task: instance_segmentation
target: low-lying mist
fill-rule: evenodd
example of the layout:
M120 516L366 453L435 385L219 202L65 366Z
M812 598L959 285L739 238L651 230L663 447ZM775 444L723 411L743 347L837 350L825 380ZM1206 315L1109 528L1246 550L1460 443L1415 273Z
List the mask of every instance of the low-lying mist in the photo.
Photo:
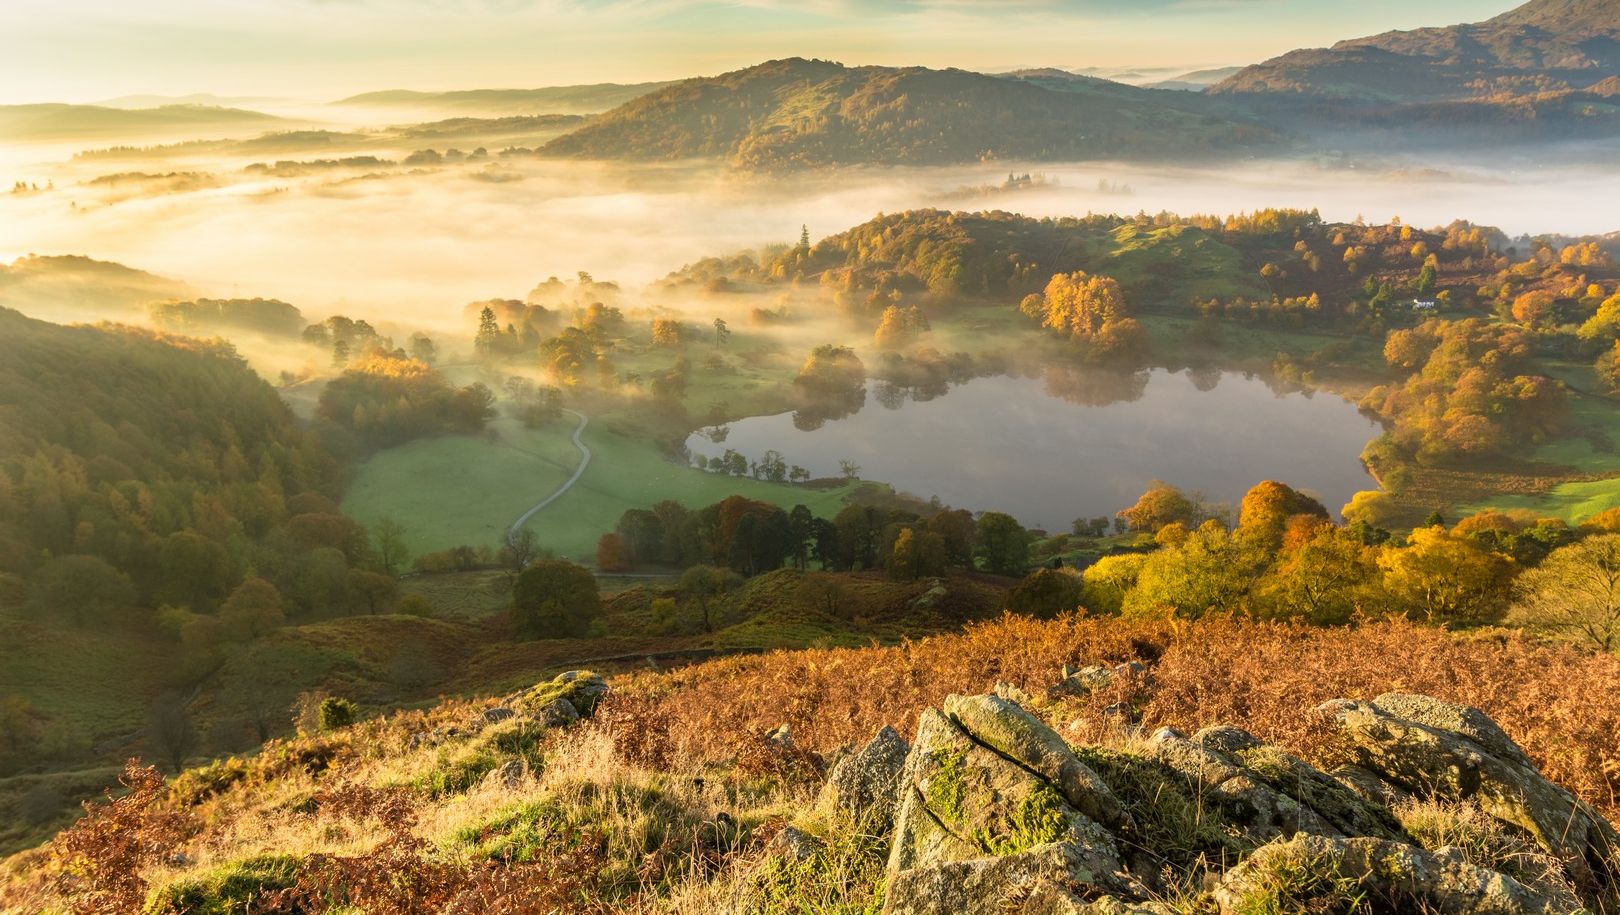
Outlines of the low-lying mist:
M1451 166L1431 162L1255 161L1223 168L1159 167L1105 163L1036 166L1002 163L950 168L865 170L773 177L741 175L713 165L617 166L488 153L468 160L411 165L397 138L370 148L211 151L182 147L112 158L81 158L44 165L11 154L5 161L29 187L0 198L0 261L28 254L83 254L171 277L210 297L275 297L295 304L312 320L334 312L430 329L464 329L459 316L465 302L494 297L522 298L539 280L586 271L634 290L699 257L794 241L803 225L818 239L886 212L926 206L969 210L1004 209L1041 217L1108 212L1228 213L1266 207L1319 208L1327 220L1400 218L1415 225L1441 225L1461 217L1513 233L1605 233L1620 227L1620 218L1591 201L1620 198L1620 169L1587 164L1540 168L1508 162ZM332 165L281 174L245 170L252 162L299 161L373 155L385 165ZM1035 176L1008 188L1008 172ZM95 179L134 172L116 182Z

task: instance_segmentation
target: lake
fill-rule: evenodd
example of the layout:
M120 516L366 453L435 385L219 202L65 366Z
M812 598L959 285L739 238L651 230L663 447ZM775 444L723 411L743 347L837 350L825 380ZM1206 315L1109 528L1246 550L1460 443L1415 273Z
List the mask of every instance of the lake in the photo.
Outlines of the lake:
M843 459L858 463L861 476L925 498L935 496L952 507L1009 512L1028 526L1065 532L1075 518L1111 515L1130 504L1156 478L1234 506L1251 486L1269 478L1309 491L1335 513L1355 492L1376 487L1359 460L1360 451L1382 430L1347 401L1326 393L1277 393L1262 378L1233 373L1145 370L1133 373L1065 366L1035 378L1004 376L975 379L927 400L870 380L865 405L853 414L817 425L791 413L738 420L711 437L712 429L695 432L686 443L694 456L717 457L730 448L755 461L772 448L818 477L838 476Z

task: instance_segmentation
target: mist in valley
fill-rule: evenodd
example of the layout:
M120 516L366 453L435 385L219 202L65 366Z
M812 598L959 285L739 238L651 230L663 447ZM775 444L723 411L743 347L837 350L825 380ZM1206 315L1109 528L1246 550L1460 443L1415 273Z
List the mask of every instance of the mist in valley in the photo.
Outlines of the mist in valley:
M1268 207L1319 209L1327 221L1401 219L1416 226L1440 226L1461 218L1519 235L1613 232L1613 214L1591 201L1620 197L1620 169L1588 157L1552 166L1509 157L1448 163L1441 157L1252 160L1222 167L1171 167L1123 163L1037 164L997 162L965 167L857 169L776 176L741 173L703 162L632 166L506 155L475 136L415 144L381 128L324 137L316 144L234 148L223 142L78 156L59 145L10 148L0 166L25 191L0 197L0 262L30 254L83 255L148 271L215 297L271 297L291 302L313 319L338 312L432 331L466 330L456 317L468 300L521 297L541 279L584 271L635 290L698 258L792 242L806 225L814 239L841 231L881 213L924 207L965 210L999 209L1038 217L1147 212L1228 214ZM410 162L423 149L469 155L462 161ZM322 167L273 169L275 163L320 162ZM1007 187L1008 174L1031 174L1033 181Z

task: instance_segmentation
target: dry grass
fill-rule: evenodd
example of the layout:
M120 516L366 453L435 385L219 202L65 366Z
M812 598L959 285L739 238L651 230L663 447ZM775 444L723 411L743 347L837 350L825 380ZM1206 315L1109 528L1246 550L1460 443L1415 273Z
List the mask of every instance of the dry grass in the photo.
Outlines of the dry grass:
M645 703L644 716L662 722L669 754L700 760L725 760L737 752L739 738L789 723L800 746L822 753L867 740L884 723L911 734L919 712L953 692L983 692L1003 680L1037 695L1059 680L1062 665L1147 661L1151 676L1123 683L1072 711L1083 723L1114 702L1127 701L1139 710L1145 727L1169 725L1190 731L1209 724L1232 723L1311 758L1320 758L1328 736L1311 710L1331 698L1368 698L1390 690L1417 692L1480 707L1521 743L1547 775L1613 817L1620 812L1620 707L1612 699L1620 685L1620 659L1501 632L1462 637L1400 621L1334 629L1223 621L1179 625L1072 617L1046 622L1011 616L955 634L892 647L798 651L719 660L662 676L632 675L617 681L619 692Z
M920 711L954 692L984 691L1003 681L1029 692L1038 711L1079 739L1128 750L1130 737L1104 709L1128 704L1147 727L1234 723L1318 761L1332 749L1311 709L1323 700L1403 689L1475 705L1489 713L1557 780L1613 816L1620 780L1619 660L1504 634L1462 637L1399 622L1330 630L1220 621L1180 625L1069 617L1045 622L1010 616L957 634L889 647L798 651L723 659L668 673L620 676L593 723L548 734L521 756L542 761L513 785L466 781L440 791L432 777L517 723L508 721L437 745L418 736L466 726L495 701L465 701L374 719L325 738L275 742L252 758L190 775L147 809L116 811L128 823L157 822L121 892L206 883L269 854L293 857L297 881L268 897L287 911L343 899L374 912L488 911L733 913L799 910L855 915L880 909L885 842L854 824L835 822L812 804L827 754L866 740L884 723L910 733ZM13 858L0 885L0 911L92 910L62 877L63 852L112 834L93 817L49 855ZM1456 836L1486 861L1518 853L1461 811L1408 811L1439 842ZM1048 697L1063 665L1143 661L1145 668L1084 699ZM789 822L817 839L814 855L798 863L767 850L767 843ZM761 737L783 723L791 725L797 750L773 750ZM391 873L418 889L409 897L393 895ZM131 845L107 846L127 858Z

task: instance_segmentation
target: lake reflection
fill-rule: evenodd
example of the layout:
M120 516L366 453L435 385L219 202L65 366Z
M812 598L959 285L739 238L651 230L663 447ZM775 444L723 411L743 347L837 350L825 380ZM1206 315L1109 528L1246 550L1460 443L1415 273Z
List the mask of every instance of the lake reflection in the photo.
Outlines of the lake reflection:
M1027 525L1062 532L1075 518L1108 515L1130 505L1152 479L1161 479L1234 505L1253 484L1272 478L1314 493L1333 511L1373 483L1358 459L1363 446L1381 431L1349 403L1331 394L1277 394L1262 379L1230 373L1174 373L1161 369L1124 372L1062 366L1035 378L1002 376L972 380L941 396L907 397L905 391L871 380L873 395L859 411L811 429L797 428L793 414L754 417L730 424L721 443L695 432L686 443L693 454L716 458L730 448L753 460L772 448L818 477L837 476L842 459L859 463L862 477L961 508L1008 511Z

